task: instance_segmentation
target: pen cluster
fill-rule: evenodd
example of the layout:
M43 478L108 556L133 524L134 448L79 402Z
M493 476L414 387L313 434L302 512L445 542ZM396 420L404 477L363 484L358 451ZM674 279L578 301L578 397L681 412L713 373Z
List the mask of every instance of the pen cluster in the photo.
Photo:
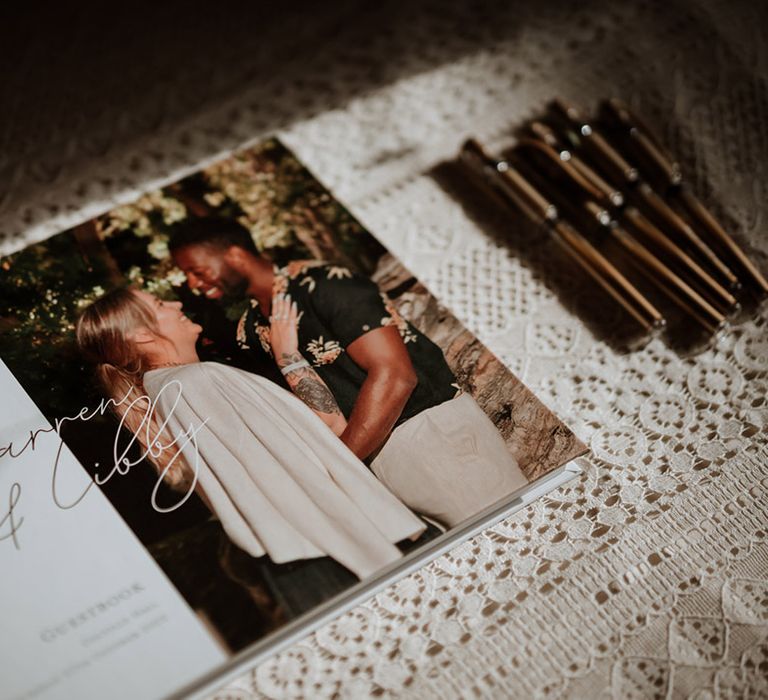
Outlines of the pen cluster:
M662 333L713 340L727 331L729 322L768 297L768 281L720 223L690 189L677 162L642 119L616 98L602 101L593 119L571 104L559 99L550 102L544 114L521 127L516 144L497 157L490 154L475 138L462 145L460 158L470 170L528 219L547 230L553 239L621 308L636 329L635 346Z

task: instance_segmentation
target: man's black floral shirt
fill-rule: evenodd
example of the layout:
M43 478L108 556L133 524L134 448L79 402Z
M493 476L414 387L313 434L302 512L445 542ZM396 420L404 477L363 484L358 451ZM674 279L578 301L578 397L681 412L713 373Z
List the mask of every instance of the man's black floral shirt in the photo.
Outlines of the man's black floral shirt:
M455 378L447 364L440 348L401 317L387 298L371 280L353 273L345 267L316 261L295 261L282 268L275 268L274 294L289 294L299 310L299 350L326 383L336 399L344 415L348 418L367 374L348 356L346 349L352 342L369 331L388 325L397 326L418 377L418 383L398 420L397 425L426 409L453 398L459 392ZM271 357L269 320L262 313L257 301L252 298L238 325L237 340L241 350Z

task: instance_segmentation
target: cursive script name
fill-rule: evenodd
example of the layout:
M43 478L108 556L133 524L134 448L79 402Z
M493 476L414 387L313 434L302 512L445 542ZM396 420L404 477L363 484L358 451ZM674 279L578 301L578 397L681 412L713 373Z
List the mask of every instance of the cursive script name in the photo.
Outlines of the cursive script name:
M38 446L38 438L43 434L55 433L58 438L51 479L51 495L56 506L62 509L70 509L80 503L94 484L104 485L117 475L127 475L132 467L146 459L162 465L151 494L151 505L157 512L168 513L182 506L195 490L199 472L198 434L207 422L207 418L198 424L191 423L184 428L176 418L176 411L182 398L183 386L178 380L172 380L163 386L154 399L146 395L134 396L130 393L120 400L103 399L95 409L83 408L75 415L54 419L54 426L30 431L27 440L18 448L12 441L0 448L0 458L18 459L27 451L34 451ZM85 422L114 409L121 417L113 445L111 465L105 474L97 473L81 492L75 498L68 501L62 497L59 483L62 457L65 445L61 435L62 427L69 422ZM22 488L18 482L14 482L10 489L6 513L0 517L0 541L11 539L16 549L20 549L18 534L24 518L17 515ZM192 475L187 488L173 505L166 507L160 506L157 500L161 485L172 469L177 466L183 468L185 462ZM126 424L126 416L135 411L141 418L135 431L127 431L130 437L125 445L120 445L120 437ZM129 455L136 444L141 448L132 460ZM161 401L166 408L163 412L157 408Z
M9 525L9 532L0 536L0 541L11 539L16 549L20 549L17 533L25 518L21 517L17 522L15 512L16 506L21 494L21 486L18 482L14 482L9 492L8 509L7 513L0 521L0 531L8 521Z

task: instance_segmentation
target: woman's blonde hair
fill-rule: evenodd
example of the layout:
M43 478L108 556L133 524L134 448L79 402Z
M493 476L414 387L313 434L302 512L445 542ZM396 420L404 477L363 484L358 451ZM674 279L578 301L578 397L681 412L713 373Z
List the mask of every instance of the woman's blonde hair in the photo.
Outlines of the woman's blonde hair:
M147 435L155 441L159 438L160 427L154 415L148 427L146 421L150 400L143 386L143 376L151 367L131 335L141 328L146 328L159 337L163 337L153 312L132 288L119 288L109 292L89 305L78 319L76 326L76 337L79 348L96 366L96 377L103 390L113 402L113 409L135 436L159 474L165 470L164 479L174 489L186 491L191 487L192 479L191 471L180 455L171 464L172 450L162 450L157 454L150 452Z

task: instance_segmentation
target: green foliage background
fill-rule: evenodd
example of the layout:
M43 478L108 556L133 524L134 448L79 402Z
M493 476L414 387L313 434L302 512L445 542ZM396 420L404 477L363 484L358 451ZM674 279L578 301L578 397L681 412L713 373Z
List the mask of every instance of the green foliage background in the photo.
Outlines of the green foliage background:
M175 227L192 216L234 217L249 229L259 250L275 262L311 258L339 261L363 273L371 273L383 249L280 142L271 139L164 188L144 195L132 204L121 206L95 219L0 261L0 356L48 418L72 414L97 400L99 394L90 381L91 370L78 355L73 336L75 319L84 306L114 286L130 283L165 298L181 299L188 313L207 329L200 342L204 358L232 362L234 350L234 323L242 311L237 305L224 309L190 293L168 254L167 243Z

